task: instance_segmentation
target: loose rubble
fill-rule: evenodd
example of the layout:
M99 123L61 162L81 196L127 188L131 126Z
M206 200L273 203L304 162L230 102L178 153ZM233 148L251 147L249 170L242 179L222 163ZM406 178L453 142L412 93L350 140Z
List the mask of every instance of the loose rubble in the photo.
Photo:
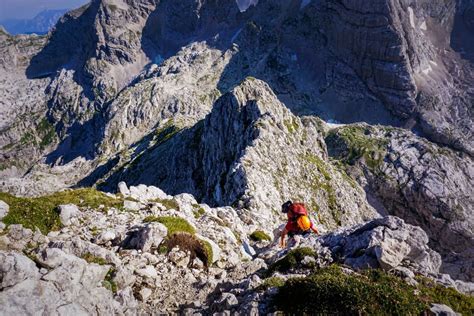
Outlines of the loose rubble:
M164 207L155 197L144 192L163 192L157 188L141 186L126 188L125 182L120 184L124 198L134 198L140 206L139 210L117 209L94 209L69 205L60 207L61 219L65 214L64 210L74 209L74 221L65 221L61 230L44 235L18 225L11 225L5 229L0 241L0 269L1 281L0 304L7 313L89 314L94 313L104 314L169 313L227 313L232 310L250 313L266 313L272 311L271 298L278 290L272 287L260 291L264 283L263 274L272 264L285 257L291 249L283 250L271 241L252 242L248 237L254 230L248 228L232 208L211 208L204 204L197 204L191 195L170 196L159 193L160 197L172 200L179 206L179 210ZM302 258L301 265L289 271L272 273L284 280L297 275L305 275L314 267L322 268L334 263L340 263L355 270L366 268L378 268L398 274L409 283L416 284L415 275L423 275L465 293L474 294L474 284L455 280L438 272L441 262L439 254L429 248L427 234L419 228L409 225L398 217L383 217L355 227L342 229L320 237L314 235L301 240L297 249L308 247L317 255ZM185 219L196 232L196 237L209 243L213 254L208 271L200 259L191 261L190 253L177 247L164 252L160 249L170 229L177 229L158 222L149 221L150 216L158 219L167 216ZM205 210L198 218L192 211L199 206ZM229 238L229 229L234 238Z

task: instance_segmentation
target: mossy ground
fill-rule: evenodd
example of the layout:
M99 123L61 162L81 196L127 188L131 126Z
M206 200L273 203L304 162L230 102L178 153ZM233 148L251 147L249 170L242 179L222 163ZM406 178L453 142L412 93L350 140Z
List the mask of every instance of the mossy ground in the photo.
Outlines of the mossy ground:
M299 126L297 122L293 117L292 119L284 120L284 122L283 122L287 129L289 133L293 134L294 133L299 129Z
M212 265L213 257L213 252L212 247L210 243L204 240L200 239L200 241L204 247L205 251L206 251L208 260L207 265L210 266Z
M154 222L158 222L164 225L168 230L168 237L178 232L185 232L194 235L196 232L193 226L190 225L185 219L178 217L164 216L160 217L154 216L149 216L144 219L145 223Z
M107 274L102 283L103 286L108 289L113 293L117 293L118 288L117 284L113 281L114 278L116 273L116 269L113 267L111 268L110 268Z
M150 202L154 202L162 204L166 209L173 209L178 211L180 210L179 205L174 199L155 199L150 201Z
M297 248L290 251L288 253L286 256L272 264L268 269L266 273L267 276L271 276L275 272L288 272L291 268L296 268L301 261L307 256L311 257L315 257L317 255L313 249L306 247L300 247L302 248Z
M273 301L275 308L289 314L321 314L344 315L419 315L428 309L431 303L438 303L445 304L466 315L472 315L474 308L474 298L459 293L452 289L448 289L441 286L429 286L422 284L416 287L410 285L398 278L380 270L367 270L359 274L345 274L339 266L334 265L320 270L307 277L290 279L281 286Z
M249 236L252 240L257 242L262 241L271 241L271 237L263 231L259 230L255 231Z
M109 263L104 259L96 256L90 253L87 253L83 255L80 257L89 263L93 263L101 265L105 265Z
M374 136L374 131L371 127L357 126L346 126L330 131L325 140L331 155L331 153L335 154L336 158L340 159L341 161L350 165L354 165L358 160L363 159L369 169L373 172L377 172L381 166L386 153L386 149L388 141L383 138Z
M330 166L319 157L312 154L308 154L303 157L303 160L316 168L310 171L312 181L309 185L314 192L322 192L326 199L328 210L335 223L339 226L342 224L341 219L341 211L337 201L336 192L332 183L331 169ZM312 200L310 204L311 209L315 210L319 216L320 207L316 200Z
M265 279L261 285L259 286L257 290L264 291L265 291L270 288L275 287L281 287L285 284L285 280L279 277L271 277L266 279Z
M193 204L194 211L193 212L195 218L198 219L204 215L205 213L205 209L200 206L197 204Z
M32 229L39 228L43 234L47 234L48 232L61 229L61 225L59 217L58 206L64 204L74 204L80 207L98 208L101 204L108 208L112 207L121 208L124 200L111 198L102 192L89 188L84 189L70 190L56 193L47 196L31 198L16 197L7 193L0 193L0 200L5 201L10 207L10 211L3 220L6 225L17 224L22 224L24 227Z
M460 293L452 288L447 288L438 284L435 284L435 282L427 278L421 277L417 277L417 281L419 282L420 295L421 299L430 302L439 303L447 305L451 307L454 311L462 313L464 315L474 315L474 296L468 296Z

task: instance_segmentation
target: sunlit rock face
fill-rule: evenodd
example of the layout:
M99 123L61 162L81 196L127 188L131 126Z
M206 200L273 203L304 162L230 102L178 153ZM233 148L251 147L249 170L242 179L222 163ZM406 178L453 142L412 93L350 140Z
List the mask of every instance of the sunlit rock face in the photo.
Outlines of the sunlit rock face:
M49 240L17 226L8 228L9 248L20 238L25 246L34 238L41 241L41 262L59 263L49 281L42 280L44 271L21 256L2 252L1 257L25 273L26 281L59 297L58 309L69 292L56 293L62 264L77 267L100 279L107 270L82 261L83 249L122 267L114 277L124 291L110 294L103 286L76 278L68 283L75 294L90 290L99 298L81 306L69 305L66 311L116 313L153 312L145 302L165 305L164 312L173 310L178 298L197 295L193 284L206 285L199 299L203 303L211 297L218 281L240 280L225 290L236 291L214 298L223 306L251 308L252 289L260 282L254 272L282 256L278 249L251 242L246 236L259 229L270 235L286 219L279 206L288 199L304 202L321 231L338 240L323 246L315 236L308 244L330 262L342 253L350 263L412 271L403 261L429 266L424 274L432 274L459 288L470 289L463 283L473 279L473 117L472 3L468 1L383 0L371 1L328 0L314 1L277 0L253 1L213 0L96 0L63 16L49 35L12 36L0 28L0 189L22 196L38 196L74 187L97 187L110 193L121 192L112 198L124 203L116 209L84 208L63 220L64 230ZM173 251L169 258L153 249L157 246L149 238L163 239L166 231L157 223L143 223L148 216L186 217L200 239L209 241L217 259L209 277L186 270L190 260L183 251ZM367 235L361 248L338 252L346 240L357 239L358 231ZM157 294L173 288L173 276L179 272L187 278L168 299ZM138 249L118 248L138 244ZM22 280L13 278L10 282L21 285ZM130 243L119 244L130 234ZM399 217L381 220L386 214ZM367 221L373 223L357 231Z

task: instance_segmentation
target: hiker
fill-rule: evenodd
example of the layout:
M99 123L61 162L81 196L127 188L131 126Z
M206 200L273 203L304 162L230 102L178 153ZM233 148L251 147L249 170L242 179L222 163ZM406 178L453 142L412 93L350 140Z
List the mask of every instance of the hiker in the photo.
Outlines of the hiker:
M299 238L294 238L297 236L301 236L305 237L311 233L311 230L318 235L320 235L318 230L314 224L313 224L308 216L308 213L303 203L294 203L291 201L286 201L282 206L282 212L287 214L288 220L286 225L281 234L281 242L280 240L281 247L286 247L285 239L286 235L294 239L296 243L299 243Z

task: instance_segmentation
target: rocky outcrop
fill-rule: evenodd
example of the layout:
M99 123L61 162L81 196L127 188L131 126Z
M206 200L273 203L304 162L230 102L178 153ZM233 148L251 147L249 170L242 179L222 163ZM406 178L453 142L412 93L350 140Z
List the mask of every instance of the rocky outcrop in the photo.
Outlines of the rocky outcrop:
M194 127L175 132L164 130L160 140L140 157L106 180L109 186L123 179L133 184L142 183L155 184L173 193L190 192L211 205L234 205L248 213L248 222L257 222L264 226L269 221L275 221L279 216L281 202L290 199L299 199L306 203L312 211L317 211L327 227L354 224L376 216L376 212L366 203L363 191L340 170L328 161L321 130L322 122L316 119L296 117L281 104L267 84L253 78L249 78L217 101L211 113ZM159 161L161 168L155 167Z
M424 231L420 228L406 224L400 218L392 217L383 217L385 218L377 219L355 229L344 231L341 235L337 232L324 237L321 243L324 247L328 247L331 251L335 260L357 269L372 268L381 268L385 270L392 270L407 264L412 270L426 274L437 274L441 265L441 256L428 247L428 237Z
M13 252L0 251L2 278L0 301L4 313L36 314L41 313L62 314L119 313L134 312L129 307L134 300L130 289L121 292L118 296L127 297L133 301L126 306L113 299L112 293L101 285L109 270L109 266L101 266L97 264L89 264L84 260L67 254L58 249L47 249L37 261L44 267L39 268L33 261L24 255Z
M403 130L360 125L343 127L331 131L326 139L330 155L339 159L348 164L347 169L369 191L374 193L385 212L401 217L409 223L422 227L430 236L430 245L444 256L444 262L442 270L464 280L472 279L472 256L474 225L471 213L474 204L472 186L473 180L472 159L468 156L452 150L435 145L409 132Z

